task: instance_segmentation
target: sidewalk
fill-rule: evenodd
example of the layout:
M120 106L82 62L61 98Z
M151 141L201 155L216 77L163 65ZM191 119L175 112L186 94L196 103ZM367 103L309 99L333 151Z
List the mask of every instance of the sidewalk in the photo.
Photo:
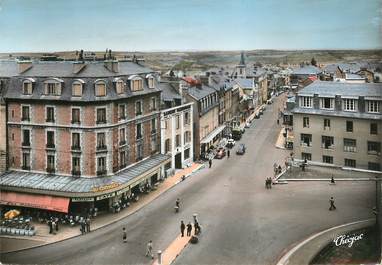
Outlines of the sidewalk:
M366 227L371 226L376 222L373 218L366 220L350 223L334 227L328 229L317 233L311 236L299 243L289 250L281 257L277 263L277 265L298 264L309 264L316 255L328 244L335 238L339 235L347 234L355 230Z
M286 149L285 146L285 140L286 140L284 136L283 135L284 131L285 133L285 129L286 128L282 127L279 134L278 138L275 145L276 147L277 148L282 149Z
M36 235L32 237L4 235L0 236L1 249L0 250L1 253L10 252L39 246L49 244L67 239L81 235L79 226L77 225L73 227L60 225L59 230L56 235L52 234L49 234L49 227L45 224L33 223L37 230ZM180 182L183 175L188 176L200 169L204 167L204 164L194 163L190 167L177 171L174 175L167 178L158 186L157 190L152 191L148 194L141 194L138 202L133 203L127 208L118 213L109 213L98 216L91 221L91 230L95 230L116 222L132 214L140 209Z

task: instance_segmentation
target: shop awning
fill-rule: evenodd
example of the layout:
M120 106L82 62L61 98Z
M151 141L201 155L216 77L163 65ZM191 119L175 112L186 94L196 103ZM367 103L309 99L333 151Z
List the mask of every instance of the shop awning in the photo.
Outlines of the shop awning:
M224 130L224 128L227 126L223 125L213 130L211 133L201 140L201 144L206 143L208 143L212 141L214 137Z
M68 213L69 202L69 198L57 197L46 195L40 195L30 194L11 192L1 191L0 196L0 204L27 207L44 209L59 212Z

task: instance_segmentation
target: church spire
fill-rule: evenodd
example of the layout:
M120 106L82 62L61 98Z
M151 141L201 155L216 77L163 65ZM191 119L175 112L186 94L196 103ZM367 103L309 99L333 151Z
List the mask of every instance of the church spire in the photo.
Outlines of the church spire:
M241 55L241 57L239 65L241 65L245 66L245 62L244 53L242 50Z

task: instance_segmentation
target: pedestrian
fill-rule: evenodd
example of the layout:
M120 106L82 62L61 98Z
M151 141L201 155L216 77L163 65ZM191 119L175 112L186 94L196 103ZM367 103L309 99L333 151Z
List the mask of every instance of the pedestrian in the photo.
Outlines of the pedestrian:
M191 236L192 226L190 221L187 225L187 236Z
M49 230L49 234L52 234L53 230L52 224L52 220L50 218L48 221Z
M194 223L194 229L195 233L194 231L195 235L198 235L200 232L200 226L198 222L196 220Z
M55 236L56 232L56 222L54 221L50 222L52 223L52 232Z
M277 125L279 125L279 119L277 119Z
M335 184L335 181L333 175L331 177L331 184Z
M230 150L228 148L227 153L227 160L230 156Z
M330 206L329 210L332 211L332 210L336 210L336 206L334 204L334 199L332 196L329 201L330 202Z
M181 221L180 229L181 231L181 237L184 237L184 232L186 227L183 221Z
M90 217L87 217L86 222L86 232L90 232L90 221L91 223Z
M123 227L123 242L126 243L127 241L127 235L125 227Z
M211 168L212 164L212 159L210 157L209 162L209 168Z
M152 259L154 259L154 257L152 251L153 247L152 240L150 240L147 244L146 256L145 254L146 258L147 256L151 256Z
M55 222L56 226L56 231L58 232L59 229L58 224L59 220L56 216Z
M279 165L278 168L278 173L279 175L282 171L281 165Z
M80 223L81 227L81 231L83 235L84 234L86 233L85 220L81 219Z

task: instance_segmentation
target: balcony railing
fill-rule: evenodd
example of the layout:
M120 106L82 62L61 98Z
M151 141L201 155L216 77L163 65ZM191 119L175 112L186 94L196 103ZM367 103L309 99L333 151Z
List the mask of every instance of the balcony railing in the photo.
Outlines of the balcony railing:
M22 166L22 169L25 170L30 170L30 166Z
M73 176L80 176L81 175L81 171L79 170L72 170L72 172L71 172Z
M126 140L123 140L119 142L119 145L122 146L126 144Z
M55 122L54 118L48 118L47 117L46 122Z
M22 146L26 146L29 147L30 146L30 142L22 142Z
M46 144L46 148L54 149L55 148L55 144L51 143L47 143L49 144Z
M99 170L95 173L97 173L97 176L103 176L107 174L107 173L106 169L102 169L104 170Z
M136 116L142 115L142 111L137 111L136 114Z
M75 146L71 146L71 150L76 151L80 151L81 150L81 146L77 145L73 145Z
M71 123L74 124L80 124L81 123L80 120L71 120Z
M97 120L96 123L99 124L106 124L106 120Z
M30 118L28 117L22 117L21 120L24 121L30 121Z
M374 155L381 156L381 152L377 150L368 150L368 154L370 155Z
M47 167L46 170L48 173L55 173L55 168L51 167Z
M107 150L107 146L105 145L101 145L97 146L97 148L98 152L100 150Z

